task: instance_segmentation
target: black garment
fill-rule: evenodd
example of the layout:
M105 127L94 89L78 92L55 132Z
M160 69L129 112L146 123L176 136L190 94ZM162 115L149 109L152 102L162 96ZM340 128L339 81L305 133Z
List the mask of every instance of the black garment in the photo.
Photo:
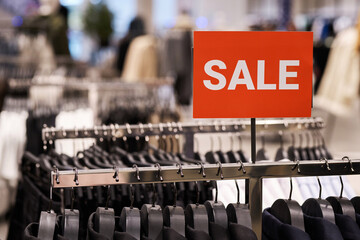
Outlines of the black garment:
M22 239L29 240L35 240L40 238L37 238L38 233L38 229L39 225L38 223L32 223L28 225L25 229L24 234L24 238Z
M7 91L8 87L6 79L2 77L0 77L0 111L2 110L4 101Z
M49 200L48 196L41 192L41 190L35 186L31 180L27 176L23 176L23 182L19 182L15 206L11 214L10 223L9 229L8 240L14 240L23 239L23 233L26 226L31 223L39 221L41 211L45 211L48 210L50 200ZM57 201L53 200L52 209L56 212L60 212L61 203Z
M166 41L166 53L164 65L166 66L165 74L167 75L171 72L175 77L175 91L178 103L182 105L189 105L191 101L192 93L192 56L191 52L192 42L191 35L192 37L192 31L175 30L173 31L169 31Z
M284 224L274 216L270 213L270 208L268 208L263 211L262 221L263 219L262 226L263 231L262 234L262 239L275 240L282 240L286 239L297 240L309 240L311 239L309 235L305 232L295 227L288 224Z
M356 221L359 227L360 227L360 214L356 213Z
M145 25L143 19L140 17L135 17L130 23L127 35L121 40L120 41L118 51L118 56L116 66L121 75L121 73L123 69L128 49L133 39L144 34L145 34Z
M38 223L31 223L25 228L24 233L24 240L38 240L41 239L37 237L38 233L39 225ZM70 240L60 235L56 235L56 233L54 233L54 239L59 240Z
M115 232L114 235L114 239L117 240L136 240L136 238L135 238L129 234L125 232Z
M26 151L28 151L37 156L43 153L42 131L43 125L45 124L48 126L55 126L55 121L56 115L54 114L50 114L46 116L36 116L31 112L29 112L29 117L27 118L26 125L26 140L27 138L26 147Z
M340 230L342 235L345 240L360 240L360 230L358 226L354 220L349 216L340 214L335 214L335 218L336 224Z
M174 230L174 229L164 226L163 231L163 239L166 240L186 240L186 238Z
M210 235L213 240L230 240L230 236L228 231L227 230L227 229L220 225L213 222L210 222L209 225L209 231Z
M118 49L118 56L116 64L117 69L121 75L124 65L126 56L128 51L129 46L133 39L128 37L122 39L119 44Z
M188 226L186 228L186 238L189 240L212 240L212 239L209 234L208 235L205 231L197 230L196 230Z
M320 85L323 74L324 73L329 54L330 50L330 48L324 44L323 43L319 43L315 45L313 49L314 65L315 84L314 89L315 94L316 94Z
M87 240L111 240L108 237L95 231L94 227L94 223L93 222L95 213L91 214L88 220L87 233Z
M246 227L239 224L231 223L230 222L229 227L230 239L235 240L258 240L256 235L253 231L252 229Z
M319 217L312 217L305 214L304 215L305 225L305 229L307 233L311 236L311 239L316 240L339 240L343 239L343 238L339 229L336 225L331 222Z
M94 224L93 222L95 213L94 213L90 215L88 222L88 231L87 240L111 240L106 236L97 232L94 228ZM114 234L114 240L136 240L136 238L125 232L121 232L115 231ZM115 219L118 220L118 218ZM118 226L118 224L115 225Z

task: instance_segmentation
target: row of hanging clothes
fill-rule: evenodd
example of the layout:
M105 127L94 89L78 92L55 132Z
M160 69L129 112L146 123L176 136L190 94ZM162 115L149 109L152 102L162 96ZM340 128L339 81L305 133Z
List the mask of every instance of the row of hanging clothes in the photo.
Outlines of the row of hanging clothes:
M19 167L25 150L37 156L43 152L43 144L41 138L41 131L44 125L62 128L81 128L85 127L90 128L94 126L96 122L105 123L109 122L119 124L126 122L147 122L156 107L140 108L136 106L144 105L144 101L135 101L126 106L119 101L114 101L112 111L108 111L106 101L102 99L100 92L97 97L102 104L95 103L97 109L92 108L94 104L89 100L89 92L79 89L78 85L85 86L89 85L89 80L78 78L81 83L72 85L62 82L67 73L59 70L54 76L38 75L34 68L20 68L14 65L14 68L0 68L0 75L4 77L6 88L3 101L0 96L0 104L2 108L0 115L0 191L2 198L0 205L0 218L8 217L12 206L14 205L18 182L21 177ZM57 147L62 153L73 155L74 144L70 141L56 142ZM90 139L85 141L75 141L75 148L80 145L89 148L95 140ZM121 109L121 114L114 110L117 103ZM155 95L147 97L148 102L154 101ZM114 81L115 86L120 85ZM108 83L109 89L112 83ZM134 115L135 110L138 114ZM70 76L69 80L74 78ZM61 85L66 87L57 87Z
M296 132L260 133L259 142L259 148L256 153L256 163L283 162L326 159L330 160L334 158L326 145L324 138L319 130L305 130ZM203 162L215 164L219 161L222 163L235 163L241 160L243 163L252 162L248 152L245 150L249 145L247 140L249 140L247 134L237 134L230 135L226 134L216 136L212 135L200 136L195 139L195 159L202 159ZM277 178L270 178L268 179L263 179L263 189L264 195L263 202L263 206L270 207L277 198L286 198L289 191L289 185L287 179ZM317 195L318 191L318 185L316 177L293 178L293 194L300 203L303 203L306 199ZM323 186L323 193L329 196L338 193L338 189L341 187L337 177L331 176L320 177ZM236 191L235 187L231 181L222 181L218 183L221 190L219 195L219 199L226 204L231 203L233 198L232 193ZM355 196L355 193L346 176L344 179L344 196L349 197ZM200 140L204 143L209 143L210 149L199 151ZM245 184L240 184L241 191L245 191ZM244 194L241 201L245 201Z
M343 181L341 175L338 180L341 182L341 188L339 188L339 194L335 195L330 195L325 199L322 198L322 186L319 176L317 179L319 186L319 192L318 197L314 196L305 200L301 205L296 200L292 199L292 179L290 179L291 183L290 196L285 199L278 199L273 203L271 207L264 209L262 217L262 239L268 240L287 239L299 240L322 239L332 240L345 239L360 239L360 197L356 196L350 199L343 196ZM350 159L345 156L344 159Z
M49 209L48 211L42 211L39 222L30 223L25 229L24 234L24 239L81 239L82 232L86 231L87 239L91 240L124 239L132 240L135 239L174 239L179 240L184 239L201 239L205 240L218 239L245 239L249 240L258 239L252 229L251 219L249 209L247 204L240 204L238 196L238 202L229 204L227 207L215 197L214 201L208 200L201 204L199 203L200 195L198 182L195 182L196 196L196 200L185 207L178 205L177 196L178 192L176 183L171 184L173 197L173 202L163 207L157 204L157 195L155 183L152 186L153 196L151 201L146 204L141 205L140 208L134 206L134 202L136 197L133 184L125 187L129 189L130 203L122 208L120 214L116 214L116 208L109 207L109 203L111 198L111 190L108 186L108 194L105 206L96 208L90 215L85 229L81 228L81 210L71 208L64 210L64 214L57 215Z
M180 166L186 164L196 164L200 167L207 163L214 163L218 164L227 163L247 162L246 153L241 146L243 140L241 135L236 133L229 137L233 141L230 151L223 151L224 143L217 151L213 149L206 152L196 150L193 157L186 157L182 152L178 135L147 137L129 137L117 138L109 134L105 137L98 137L96 144L87 149L84 139L74 139L79 142L73 145L73 154L59 153L53 149L53 144L59 151L64 151L65 145L56 145L58 141L64 140L49 141L45 153L37 155L32 154L28 152L24 154L22 161L22 173L23 179L18 189L16 205L12 216L8 239L22 239L23 231L28 224L39 221L40 212L49 210L49 203L56 213L64 213L64 209L78 209L80 213L79 228L79 239L84 239L89 229L88 222L91 215L99 207L114 208L114 216L121 216L122 209L131 205L140 209L144 204L155 203L163 208L174 203L174 186L170 184L157 184L153 187L149 185L135 185L130 192L128 186L122 185L109 187L90 187L52 191L53 200L49 200L49 181L50 173L55 167L60 170L87 169L97 169L119 167L134 167L167 166ZM197 185L193 182L176 183L176 205L185 208L190 204L203 203L214 199L214 189L219 184L219 194L216 198L226 206L234 201L235 186L233 182L221 181L216 184L212 182L202 182ZM319 132L304 132L299 133L299 146L295 146L295 140L290 145L287 152L300 151L305 148L324 153L328 152ZM268 202L263 206L270 206L273 201L288 192L288 183L283 179L267 182L267 178L264 182L264 200ZM309 189L315 188L310 184L305 185L298 182L294 188L294 196L306 199L307 194L303 196L300 187L310 185ZM313 136L313 146L309 145L303 146L301 142L302 136ZM279 151L286 152L281 134ZM239 191L245 192L243 181L239 181ZM258 152L258 156L267 151L264 144ZM236 139L239 143L239 148L234 148ZM331 181L328 187L332 188L333 181ZM351 191L345 195L355 195ZM241 194L243 203L245 194ZM200 173L206 175L203 169ZM306 191L310 196L312 192ZM101 133L101 127L97 130Z

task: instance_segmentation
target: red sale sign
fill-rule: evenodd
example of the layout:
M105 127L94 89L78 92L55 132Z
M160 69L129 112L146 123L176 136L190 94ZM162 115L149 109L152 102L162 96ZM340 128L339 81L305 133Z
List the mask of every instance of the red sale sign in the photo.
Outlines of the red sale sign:
M311 117L312 90L313 42L312 32L212 32L196 31L194 35L193 92L193 118L246 118L299 117Z

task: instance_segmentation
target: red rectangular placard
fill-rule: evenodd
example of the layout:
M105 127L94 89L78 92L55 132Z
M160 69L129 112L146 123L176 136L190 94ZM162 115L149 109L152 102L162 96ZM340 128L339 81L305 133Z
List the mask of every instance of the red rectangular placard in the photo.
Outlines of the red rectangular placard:
M193 118L246 118L299 117L311 117L312 87L313 41L312 32L214 32L196 31L194 35L193 94Z

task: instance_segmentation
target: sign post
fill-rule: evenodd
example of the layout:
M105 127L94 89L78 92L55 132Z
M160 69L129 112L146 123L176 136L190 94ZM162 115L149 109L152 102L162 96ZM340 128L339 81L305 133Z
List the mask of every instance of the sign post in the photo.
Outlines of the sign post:
M256 163L256 118L311 117L312 94L313 37L311 32L243 32L195 31L194 36L193 67L193 118L251 118L251 162ZM251 179L246 182L246 201L249 205L254 230L261 240L261 227L262 195L250 194L261 189L262 179Z

